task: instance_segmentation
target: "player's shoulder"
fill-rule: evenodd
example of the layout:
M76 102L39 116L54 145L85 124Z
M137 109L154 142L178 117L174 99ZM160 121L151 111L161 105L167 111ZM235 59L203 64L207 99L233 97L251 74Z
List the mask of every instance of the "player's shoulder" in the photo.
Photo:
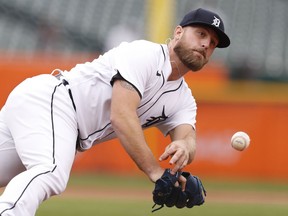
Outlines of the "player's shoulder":
M132 45L147 46L156 46L160 44L154 42L142 39L143 40L136 40L129 42L125 42Z
M149 50L160 50L161 48L161 44L156 43L151 41L145 40L135 40L131 42L122 42L119 47L126 48L142 50L142 51Z
M137 61L137 59L142 62L153 62L157 65L160 60L158 60L164 56L165 55L166 57L167 53L163 50L167 50L162 46L166 46L160 44L145 40L134 40L136 41L128 42L122 42L119 46L117 50L117 56L124 56L128 57Z

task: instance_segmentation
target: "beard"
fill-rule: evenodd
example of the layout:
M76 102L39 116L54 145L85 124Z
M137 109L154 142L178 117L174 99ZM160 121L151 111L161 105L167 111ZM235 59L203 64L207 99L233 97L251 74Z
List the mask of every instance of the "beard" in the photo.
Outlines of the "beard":
M204 65L207 64L208 60L206 57L206 52L202 49L187 49L185 43L184 43L181 41L179 41L178 44L175 45L174 50L174 51L182 63L188 68L193 71L198 71L203 68ZM199 52L202 55L200 56L199 57ZM196 53L197 51L197 55Z

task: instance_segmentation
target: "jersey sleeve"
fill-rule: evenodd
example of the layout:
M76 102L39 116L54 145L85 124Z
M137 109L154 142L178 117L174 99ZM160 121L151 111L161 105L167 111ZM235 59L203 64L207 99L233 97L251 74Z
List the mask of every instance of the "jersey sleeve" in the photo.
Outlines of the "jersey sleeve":
M122 43L118 48L115 58L114 66L114 70L121 75L121 77L127 81L135 87L140 95L142 97L147 83L151 77L151 73L157 70L158 64L158 60L160 57L161 53L159 53L160 45L158 46L157 45L147 41L135 41L131 43Z
M173 114L168 119L170 120L162 122L156 127L167 137L168 133L176 127L180 125L185 124L191 125L195 130L196 128L196 123L197 107L196 102L194 98L191 93L191 95L186 95L186 97L182 99L184 100L179 100L177 101L178 111Z

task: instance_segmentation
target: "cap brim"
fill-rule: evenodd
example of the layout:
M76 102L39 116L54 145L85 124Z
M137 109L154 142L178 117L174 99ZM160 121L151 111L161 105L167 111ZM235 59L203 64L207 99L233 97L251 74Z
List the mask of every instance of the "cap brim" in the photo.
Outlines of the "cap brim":
M229 38L224 32L217 28L215 28L212 26L211 26L216 32L219 38L219 42L217 46L219 48L225 48L229 46L230 44L230 40Z
M225 48L229 46L230 44L230 40L229 38L223 31L216 27L210 24L205 23L201 22L193 22L191 23L190 23L184 26L183 27L195 24L204 25L211 28L215 31L218 36L219 40L219 42L217 46L219 48Z

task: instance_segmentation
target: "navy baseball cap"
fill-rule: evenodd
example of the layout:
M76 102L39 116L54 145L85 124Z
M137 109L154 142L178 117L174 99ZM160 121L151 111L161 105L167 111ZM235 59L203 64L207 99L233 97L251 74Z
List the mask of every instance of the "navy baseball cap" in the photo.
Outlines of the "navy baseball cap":
M179 25L183 27L188 26L195 24L198 24L208 26L212 28L217 33L219 40L219 42L217 46L219 48L224 48L229 46L230 44L230 40L228 36L226 34L224 28L224 24L222 20L219 15L215 13L204 9L200 8L196 10L194 10L185 15Z

